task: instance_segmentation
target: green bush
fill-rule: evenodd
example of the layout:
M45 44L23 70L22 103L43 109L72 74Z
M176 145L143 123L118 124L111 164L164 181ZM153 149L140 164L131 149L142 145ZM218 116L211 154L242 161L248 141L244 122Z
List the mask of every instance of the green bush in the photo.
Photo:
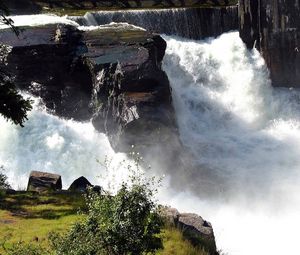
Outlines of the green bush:
M101 192L101 194L90 191L86 197L88 209L88 213L85 220L75 224L67 234L63 235L52 233L50 236L50 241L57 255L126 255L128 254L137 255L145 253L153 253L157 250L162 248L162 239L157 235L161 232L162 221L159 216L156 204L153 199L155 190L151 188L151 181L148 181L135 173L131 178L129 183L122 183L121 187L114 196L108 193Z
M8 189L12 187L10 185L7 181L7 176L4 174L0 172L0 190L3 189ZM4 170L3 166L0 166L0 170L3 171L4 171Z
M5 251L7 255L54 255L54 254L45 249L38 245L30 243L28 244L26 244L22 242L19 242L14 244L9 248L5 248Z

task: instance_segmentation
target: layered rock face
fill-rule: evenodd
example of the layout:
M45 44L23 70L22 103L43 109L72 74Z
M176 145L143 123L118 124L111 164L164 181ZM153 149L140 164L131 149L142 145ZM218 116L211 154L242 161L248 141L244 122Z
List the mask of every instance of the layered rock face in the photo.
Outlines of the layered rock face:
M96 129L107 134L112 145L117 151L128 151L132 144L139 144L145 147L158 144L170 139L170 135L164 136L165 132L177 136L168 78L161 68L161 63L166 47L165 41L159 36L129 25L119 24L104 26L98 29L87 31L80 31L75 27L67 25L49 25L38 27L27 27L20 37L16 38L10 30L1 31L0 36L1 42L12 47L7 59L8 64L5 69L15 76L16 84L22 89L42 98L46 106L57 115L78 120L92 120Z
M260 50L270 70L271 79L274 86L300 87L300 4L298 0L292 0L288 1L280 0L241 0L239 7L240 29L240 35L242 39L246 44L249 49L255 47Z

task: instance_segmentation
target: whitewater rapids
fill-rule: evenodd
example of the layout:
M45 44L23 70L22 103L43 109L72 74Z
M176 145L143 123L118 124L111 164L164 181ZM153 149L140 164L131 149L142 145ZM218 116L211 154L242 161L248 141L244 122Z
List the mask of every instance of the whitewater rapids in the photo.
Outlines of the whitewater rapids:
M248 51L240 39L237 32L225 34L214 40L194 41L173 37L165 37L168 46L164 62L164 68L171 82L175 111L182 141L192 152L199 168L186 173L187 179L184 186L191 188L174 196L171 204L182 211L193 210L212 222L215 232L218 246L225 254L234 255L296 254L298 250L298 233L300 225L300 91L295 89L271 88L268 71L262 58L256 50Z

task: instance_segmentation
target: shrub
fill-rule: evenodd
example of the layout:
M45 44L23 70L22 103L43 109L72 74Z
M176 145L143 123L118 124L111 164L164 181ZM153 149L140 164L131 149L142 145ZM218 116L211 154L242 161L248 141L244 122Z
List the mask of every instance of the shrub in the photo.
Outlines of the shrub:
M5 248L5 251L7 255L54 255L54 254L45 249L38 245L30 243L28 244L26 244L22 242L17 242L19 243L14 243L11 247L7 248Z
M137 255L145 253L152 253L162 248L162 239L157 235L161 232L162 222L159 216L156 204L153 199L155 189L151 189L153 179L147 180L138 173L135 172L128 183L123 182L120 188L114 196L106 192L101 194L90 191L86 197L88 212L86 219L83 221L75 224L67 234L63 235L52 233L50 236L50 241L57 255L123 255L131 254Z
M11 188L11 187L7 181L7 176L4 174L0 172L0 189L7 189ZM0 166L0 170L3 171L4 171L4 170L3 166Z

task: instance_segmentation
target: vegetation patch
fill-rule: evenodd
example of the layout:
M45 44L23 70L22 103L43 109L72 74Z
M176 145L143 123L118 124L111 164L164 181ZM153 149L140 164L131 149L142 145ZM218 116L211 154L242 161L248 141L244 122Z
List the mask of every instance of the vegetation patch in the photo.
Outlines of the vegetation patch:
M49 251L49 233L55 233L63 235L67 233L73 227L75 223L86 221L86 209L84 198L82 194L74 193L60 193L40 194L32 192L22 192L24 191L13 194L7 194L3 195L0 201L0 255L24 255L24 252L29 255L33 254L37 255L41 254L46 255L54 254ZM156 250L155 254L164 255L209 255L203 248L195 247L188 241L184 237L181 231L169 225L163 225L161 232L158 236L162 241L163 249Z

